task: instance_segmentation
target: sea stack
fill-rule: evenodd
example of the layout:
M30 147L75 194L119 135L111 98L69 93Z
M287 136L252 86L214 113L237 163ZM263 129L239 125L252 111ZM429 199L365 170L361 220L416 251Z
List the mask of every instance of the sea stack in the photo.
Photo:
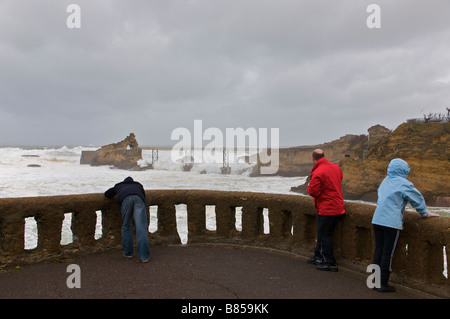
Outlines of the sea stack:
M142 148L140 148L134 133L130 133L125 139L119 142L106 145L95 151L83 151L81 155L80 164L88 164L92 166L99 166L106 165L113 166L116 168L129 170L134 169L138 166L137 162L142 159Z

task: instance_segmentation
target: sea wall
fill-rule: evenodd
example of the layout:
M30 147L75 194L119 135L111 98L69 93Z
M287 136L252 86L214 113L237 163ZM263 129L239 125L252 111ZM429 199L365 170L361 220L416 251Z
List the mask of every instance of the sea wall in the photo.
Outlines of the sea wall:
M151 245L181 244L177 228L176 204L187 204L188 243L225 243L267 247L303 255L310 255L315 245L316 231L316 213L312 199L304 196L257 193L192 190L150 190L146 192L148 206L157 206L157 230L149 234ZM114 200L107 199L101 194L76 195L0 199L0 262L2 266L34 262L95 252L120 246L121 215L119 207ZM444 259L449 260L450 218L421 219L418 214L407 212L405 224L395 255L393 280L411 287L450 298L449 280L444 274ZM350 202L345 202L346 214L338 224L334 236L335 253L339 264L364 273L371 262L374 245L371 222L374 206ZM38 241L36 249L24 249L25 221L26 217L34 217L37 223ZM72 213L72 223L73 243L61 245L61 229L65 213ZM216 229L212 231L206 228L206 205L213 205L215 209ZM102 236L95 239L97 213L101 214ZM242 211L241 229L236 229L237 210ZM268 211L269 230L265 229L263 211Z

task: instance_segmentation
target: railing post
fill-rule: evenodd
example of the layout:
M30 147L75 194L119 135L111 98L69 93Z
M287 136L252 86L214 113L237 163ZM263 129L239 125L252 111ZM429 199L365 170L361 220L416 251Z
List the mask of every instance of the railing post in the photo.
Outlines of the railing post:
M95 242L95 234L96 222L97 216L95 211L89 210L82 210L73 213L72 218L72 230L73 234L77 239L81 245L85 245L92 246Z
M242 211L242 234L243 238L247 239L251 239L263 234L263 221L264 223L262 212L263 212L263 208L248 204L243 206Z
M19 255L23 255L24 251L25 222L25 219L17 215L7 216L7 217L0 220L0 255L8 256Z
M205 235L206 225L205 205L198 203L194 203L190 202L187 206L188 230L188 243L195 242L195 237L201 237Z
M282 209L278 207L269 207L269 213L270 237L274 239L279 239L291 236L292 220L292 212Z
M438 242L432 242L418 238L414 234L414 239L406 237L405 235L403 239L401 233L399 243L400 245L397 253L397 248L393 260L393 266L394 273L399 273L416 280L436 284L445 284L448 280L443 274L444 259L443 248L442 244Z
M215 207L216 211L216 235L227 238L230 236L232 231L235 230L235 225L236 221L235 214L235 208L230 206L225 202L218 202Z
M446 279L443 274L444 257L442 244L439 242L431 242L427 240L422 241L423 257L424 265L423 272L425 275L426 281L431 283L440 284L445 283Z
M315 246L317 222L316 214L308 214L304 212L299 208L295 208L297 209L293 212L293 243L296 249L297 250L302 251L306 249L310 250Z
M181 244L181 240L177 230L176 215L176 211L174 203L170 202L165 202L158 205L158 227L157 234L164 238L165 242L176 244Z
M48 208L45 212L41 212L36 215L37 228L38 238L38 245L36 250L43 251L48 254L52 254L60 252L61 248L60 243L61 237L62 223L64 219L64 212L57 209Z
M101 241L105 241L111 246L115 246L121 244L121 233L122 221L120 207L117 205L112 206L109 208L105 208L101 210L102 216L102 236Z

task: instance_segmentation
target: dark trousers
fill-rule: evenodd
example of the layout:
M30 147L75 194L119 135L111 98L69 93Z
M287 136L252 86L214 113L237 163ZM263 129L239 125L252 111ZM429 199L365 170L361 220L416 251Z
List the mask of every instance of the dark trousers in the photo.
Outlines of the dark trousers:
M400 230L388 227L378 225L374 224L373 227L374 231L375 243L375 248L373 260L373 264L379 265L381 273L385 273L392 272L392 260L398 240L400 232Z
M333 251L332 238L333 232L337 223L341 216L341 215L330 216L324 215L318 215L317 220L317 244L314 253L315 257L322 259L322 262L326 264L335 265L336 262Z

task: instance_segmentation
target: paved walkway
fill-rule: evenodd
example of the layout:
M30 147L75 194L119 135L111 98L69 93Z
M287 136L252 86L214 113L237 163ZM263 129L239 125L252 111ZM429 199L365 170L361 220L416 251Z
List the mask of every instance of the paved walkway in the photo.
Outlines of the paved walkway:
M305 258L271 252L267 250L244 249L231 246L190 246L152 247L150 261L144 264L136 257L129 259L123 258L120 250L112 250L59 262L34 264L0 273L0 298L125 298L138 299L142 298L187 299L285 299L312 298L380 298L384 299L409 298L417 297L401 289L394 293L379 293L366 287L365 278L358 277L343 269L336 273L319 271L305 262ZM80 268L80 279L81 287L69 289L66 283L72 273L66 271L69 264L77 264Z

